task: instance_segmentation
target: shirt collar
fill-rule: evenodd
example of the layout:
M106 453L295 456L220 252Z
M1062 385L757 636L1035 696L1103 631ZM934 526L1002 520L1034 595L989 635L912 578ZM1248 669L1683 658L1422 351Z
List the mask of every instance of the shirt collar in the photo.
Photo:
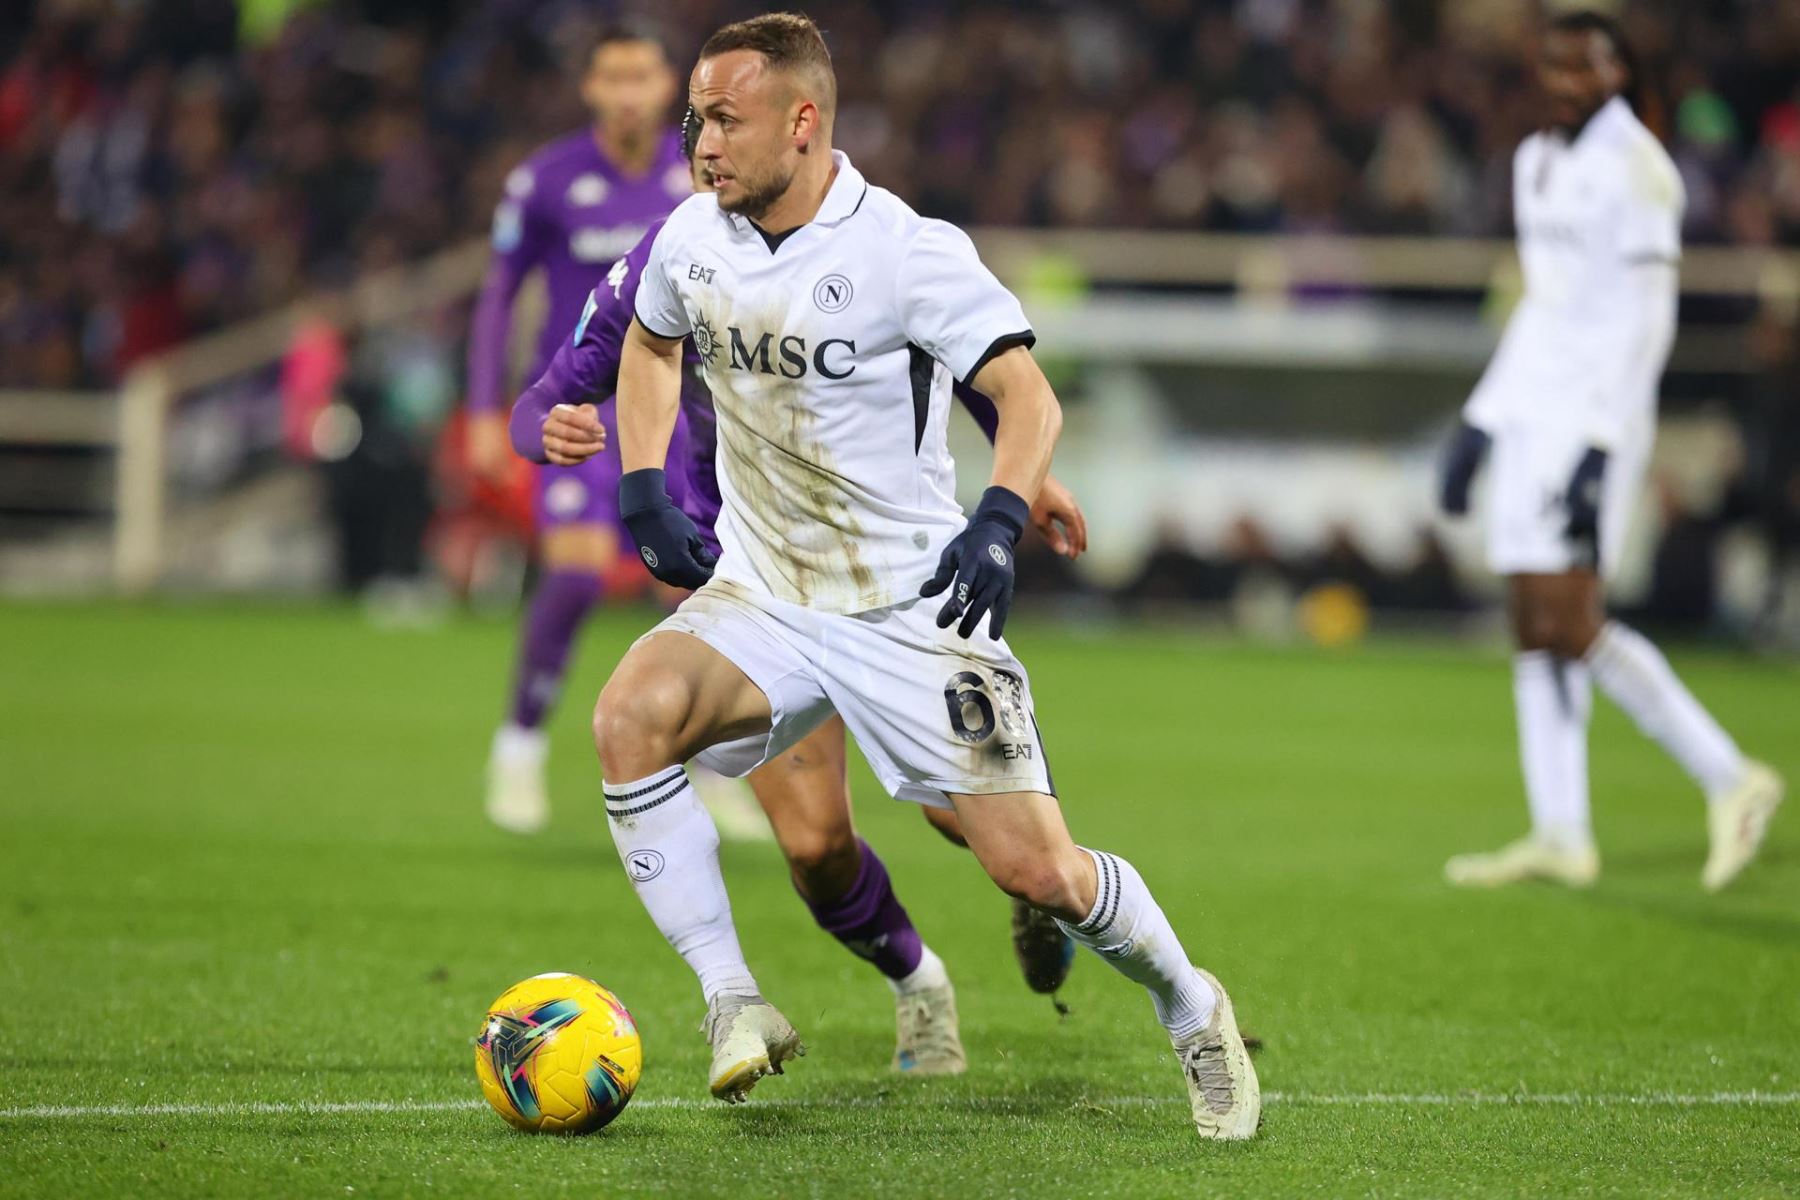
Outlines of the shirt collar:
M1588 138L1590 132L1599 127L1618 122L1631 112L1629 102L1621 95L1615 95L1601 106L1577 133L1570 145L1579 144Z
M832 150L832 156L837 175L812 223L834 225L848 218L860 207L868 187L866 180L842 151Z
M867 181L843 152L833 149L832 154L836 175L819 210L807 225L836 225L847 219L859 209L868 189ZM725 214L734 227L744 232L755 232L752 221L739 214ZM807 226L798 226L795 232Z

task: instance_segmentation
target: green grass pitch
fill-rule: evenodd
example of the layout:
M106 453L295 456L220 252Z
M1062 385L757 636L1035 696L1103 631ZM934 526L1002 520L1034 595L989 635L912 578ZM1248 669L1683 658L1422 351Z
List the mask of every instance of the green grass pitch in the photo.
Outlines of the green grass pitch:
M1007 909L971 861L857 774L859 817L925 937L947 960L959 990L971 1070L958 1080L900 1080L887 1073L893 1007L882 981L813 928L771 847L727 847L724 862L747 952L767 992L803 1029L811 1055L735 1110L706 1099L698 990L631 896L604 829L585 715L601 678L648 614L610 613L590 630L555 729L553 830L536 840L504 837L480 817L479 776L512 654L509 624L465 621L434 632L378 633L348 609L0 607L0 1195L998 1196L1792 1194L1800 1190L1800 812L1779 819L1762 861L1721 897L1701 893L1702 806L1682 775L1604 703L1594 726L1595 803L1606 870L1596 890L1458 894L1439 882L1444 857L1512 837L1524 824L1504 657L1448 644L1380 642L1343 653L1254 648L1179 634L1018 623L1014 642L1032 669L1040 719L1075 835L1130 857L1150 880L1191 951L1232 987L1242 1021L1268 1041L1258 1063L1268 1101L1260 1140L1241 1146L1202 1145L1191 1132L1179 1077L1143 996L1089 955L1077 962L1065 1022L1020 983L1006 942ZM580 1140L517 1136L477 1102L469 1044L485 1004L515 979L552 968L591 974L616 990L640 1019L649 1061L634 1106L604 1134ZM1676 664L1747 747L1800 779L1800 670L1688 652Z

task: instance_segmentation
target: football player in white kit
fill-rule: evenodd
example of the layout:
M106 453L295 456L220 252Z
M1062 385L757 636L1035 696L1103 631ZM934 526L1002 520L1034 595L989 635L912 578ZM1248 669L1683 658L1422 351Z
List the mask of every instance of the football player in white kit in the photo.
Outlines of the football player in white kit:
M1185 1076L1196 1128L1206 1138L1250 1138L1260 1119L1260 1092L1225 990L1192 963L1143 880L1125 859L1074 844L1056 801L1023 667L1000 636L1013 592L1014 547L1048 467L1062 417L1055 396L1028 350L1034 340L1016 299L982 266L966 234L920 216L830 148L837 82L820 32L805 16L772 14L722 28L707 41L690 82L690 101L702 120L696 153L715 190L684 201L657 236L644 269L618 378L617 421L624 468L620 508L653 574L696 593L626 654L599 697L593 722L610 823L620 855L656 861L656 871L629 872L649 915L698 976L708 1005L712 1094L732 1102L802 1051L795 1028L763 998L739 946L717 858L717 838L683 770L690 759L737 776L782 752L836 711L884 785L896 798L955 810L970 848L1001 889L1056 917L1071 936L1147 989ZM716 564L664 488L662 470L677 411L683 338L692 336L717 411L722 553ZM954 469L944 438L953 377L990 396L1000 414L992 484L967 522L953 498Z
M1539 74L1550 104L1551 127L1524 140L1514 159L1515 218L1526 291L1469 403L1444 465L1442 503L1450 514L1467 512L1471 482L1484 457L1493 458L1486 517L1489 566L1507 578L1509 610L1517 647L1513 668L1519 742L1531 822L1529 835L1497 851L1453 857L1445 867L1452 884L1493 887L1535 877L1580 887L1593 883L1600 869L1589 818L1587 729L1594 683L1673 756L1704 791L1709 811L1710 851L1701 879L1709 891L1723 887L1750 862L1782 797L1783 783L1771 768L1747 759L1644 636L1604 614L1603 581L1616 563L1655 435L1657 387L1675 331L1683 190L1676 167L1625 97L1639 86L1629 49L1615 25L1604 16L1578 12L1552 22L1543 42Z

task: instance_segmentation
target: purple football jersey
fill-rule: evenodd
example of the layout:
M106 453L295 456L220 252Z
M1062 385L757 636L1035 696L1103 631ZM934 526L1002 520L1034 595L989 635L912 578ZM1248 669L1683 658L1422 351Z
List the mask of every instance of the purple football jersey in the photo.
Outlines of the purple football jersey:
M493 258L472 319L468 365L468 400L474 411L495 411L506 391L505 364L512 305L523 280L537 267L545 270L549 308L527 378L536 379L573 328L585 301L609 268L691 192L691 177L676 130L663 137L651 169L638 179L627 176L605 156L591 130L584 129L546 145L510 174L492 226Z
M608 448L598 457L617 459L618 451L611 402L616 385L624 341L634 313L636 292L653 242L664 221L659 218L588 296L579 318L554 352L542 375L520 396L508 426L515 451L532 462L545 462L541 427L551 408L558 404L598 404L609 435ZM690 343L685 346L680 416L666 471L671 493L709 540L722 503L715 473L716 423L710 396L700 378L698 357Z

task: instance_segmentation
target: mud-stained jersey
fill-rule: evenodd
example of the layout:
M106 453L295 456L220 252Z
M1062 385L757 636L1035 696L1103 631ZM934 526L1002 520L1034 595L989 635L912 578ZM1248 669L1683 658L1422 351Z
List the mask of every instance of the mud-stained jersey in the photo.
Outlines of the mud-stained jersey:
M784 235L766 236L748 218L721 212L712 193L684 201L656 236L637 291L636 319L665 339L692 336L716 409L722 510L717 530L723 553L716 576L778 599L826 612L858 613L912 599L935 567L942 546L963 527L946 435L952 380L970 380L996 353L1034 340L1017 299L982 265L967 235L948 223L922 218L891 193L868 184L843 154L833 152L837 175L815 220Z

